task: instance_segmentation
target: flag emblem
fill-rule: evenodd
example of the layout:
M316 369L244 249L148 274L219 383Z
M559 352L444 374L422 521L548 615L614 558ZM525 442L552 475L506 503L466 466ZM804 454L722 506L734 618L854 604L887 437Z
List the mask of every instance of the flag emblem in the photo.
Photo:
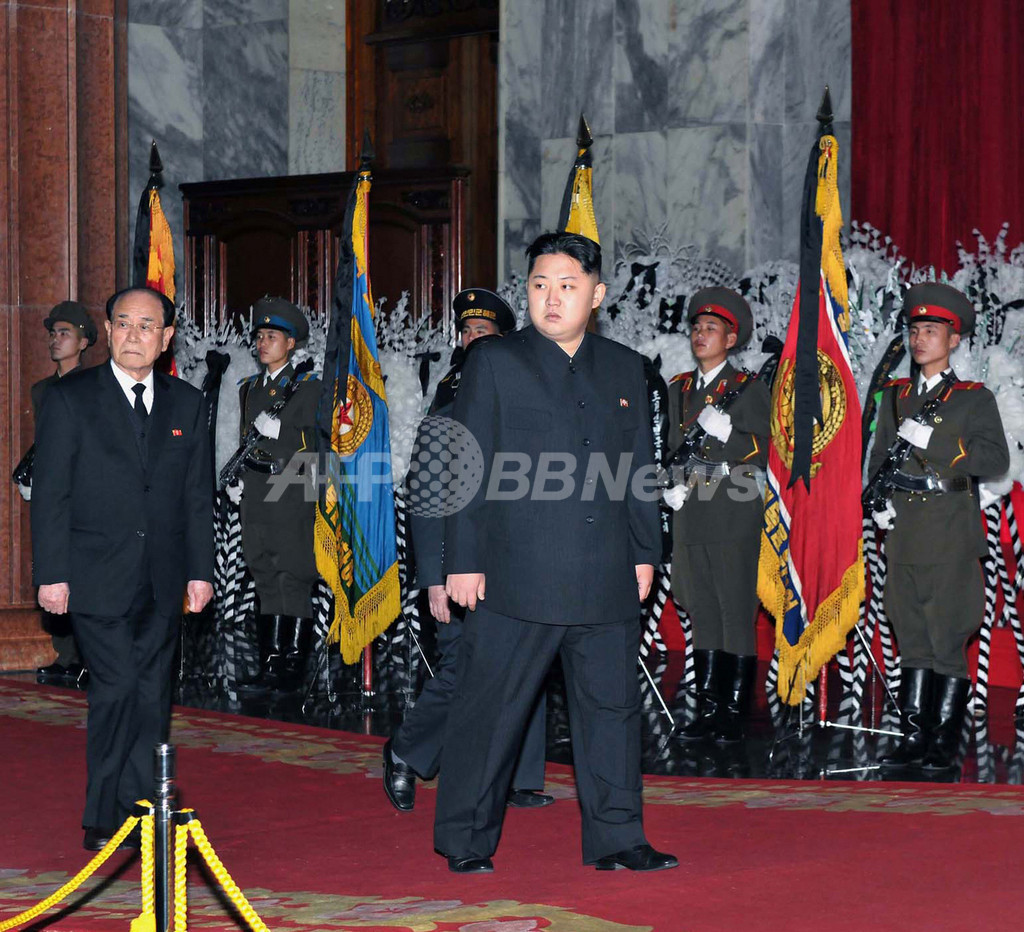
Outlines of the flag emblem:
M182 430L176 428L171 431L172 436L178 437L183 436Z
M619 402L620 407L625 408L629 408L629 403L627 399L620 397Z

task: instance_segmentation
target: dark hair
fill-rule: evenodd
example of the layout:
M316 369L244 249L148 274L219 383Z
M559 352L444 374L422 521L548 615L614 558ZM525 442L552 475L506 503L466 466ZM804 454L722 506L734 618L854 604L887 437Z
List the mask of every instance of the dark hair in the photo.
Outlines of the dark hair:
M525 251L529 259L528 274L532 272L535 261L540 255L565 254L578 262L586 274L596 273L600 278L602 261L600 245L588 238L578 234L559 231L540 234Z
M163 326L167 327L173 325L176 314L175 304L164 294L147 286L134 286L117 291L106 301L106 316L108 320L112 320L113 313L116 305L121 298L133 293L141 293L148 294L159 300L163 310Z

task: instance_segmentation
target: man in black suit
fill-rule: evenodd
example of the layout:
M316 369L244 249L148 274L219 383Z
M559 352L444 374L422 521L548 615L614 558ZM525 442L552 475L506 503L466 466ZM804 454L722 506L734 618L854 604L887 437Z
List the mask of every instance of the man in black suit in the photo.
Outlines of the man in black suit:
M31 385L31 397L35 424L39 423L40 414L48 389L62 378L79 367L84 351L96 342L97 330L85 307L77 301L64 301L54 306L44 321L50 358L56 366L55 372ZM67 616L46 614L43 621L44 628L50 633L52 644L57 656L53 662L37 669L37 677L41 684L54 681L84 687L87 672L83 666ZM31 485L19 485L19 491L27 502L31 496Z
M110 363L70 374L50 388L37 430L32 523L34 578L41 607L53 613L70 612L73 629L89 669L87 743L88 779L83 823L86 849L99 850L130 812L135 801L153 792L153 746L166 739L170 724L171 668L184 594L191 612L201 612L212 596L213 562L212 468L205 403L200 392L183 381L152 370L173 336L174 306L166 297L148 288L131 288L113 295L106 306Z
M556 653L565 673L577 787L582 814L583 861L600 869L656 870L678 866L675 857L657 852L647 843L642 826L638 660L640 603L648 596L661 549L651 426L642 358L632 350L586 331L592 312L603 300L600 246L577 234L555 233L540 236L529 249L528 299L531 327L480 347L467 361L453 415L477 439L482 455L483 481L467 506L445 520L445 559L448 594L467 609L456 693L445 736L433 842L455 873L489 872L501 828L513 767L530 711Z

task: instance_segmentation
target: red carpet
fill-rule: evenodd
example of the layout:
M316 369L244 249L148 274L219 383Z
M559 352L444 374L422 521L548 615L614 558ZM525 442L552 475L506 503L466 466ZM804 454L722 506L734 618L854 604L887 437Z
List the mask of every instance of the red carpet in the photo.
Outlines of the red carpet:
M1024 912L1019 866L1024 858L1024 791L1016 787L706 780L647 777L645 819L651 842L680 856L680 869L646 876L598 872L580 865L579 822L569 769L549 764L549 787L560 801L546 810L510 812L492 876L457 878L431 850L434 787L421 785L415 812L403 815L391 809L380 787L378 738L179 709L174 726L182 804L195 807L219 856L272 930L413 930L417 932L637 932L694 932L764 930L1017 930ZM0 921L44 898L87 862L78 825L84 785L84 701L80 694L0 681L0 746L5 750L0 808ZM103 873L72 898L73 909L45 914L31 929L122 932L139 909L138 857L118 851ZM237 930L196 861L190 869L190 930Z

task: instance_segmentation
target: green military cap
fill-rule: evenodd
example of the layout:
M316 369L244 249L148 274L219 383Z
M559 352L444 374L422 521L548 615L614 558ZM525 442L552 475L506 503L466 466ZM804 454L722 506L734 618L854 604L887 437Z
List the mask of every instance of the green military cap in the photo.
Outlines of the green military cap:
M309 335L309 326L306 317L297 306L283 298L266 296L257 301L253 307L252 329L254 332L260 329L277 329L299 342L305 341Z
M466 319L478 318L490 320L496 323L501 334L516 329L516 317L507 302L494 292L484 288L471 288L459 292L453 300L453 308L459 328Z
M751 309L745 299L739 294L731 289L723 287L709 287L697 291L690 299L687 312L687 319L690 324L700 315L705 314L716 316L723 320L737 336L735 348L743 347L750 338L753 330L753 321Z
M908 325L913 323L934 321L946 323L958 334L968 334L973 332L975 320L975 310L969 299L957 289L947 284L934 282L926 282L912 286L904 296L903 311Z
M95 325L84 306L77 301L65 301L56 305L44 320L44 325L47 330L52 330L53 325L58 322L65 322L76 326L87 340L89 346L93 345L97 338L97 330Z

